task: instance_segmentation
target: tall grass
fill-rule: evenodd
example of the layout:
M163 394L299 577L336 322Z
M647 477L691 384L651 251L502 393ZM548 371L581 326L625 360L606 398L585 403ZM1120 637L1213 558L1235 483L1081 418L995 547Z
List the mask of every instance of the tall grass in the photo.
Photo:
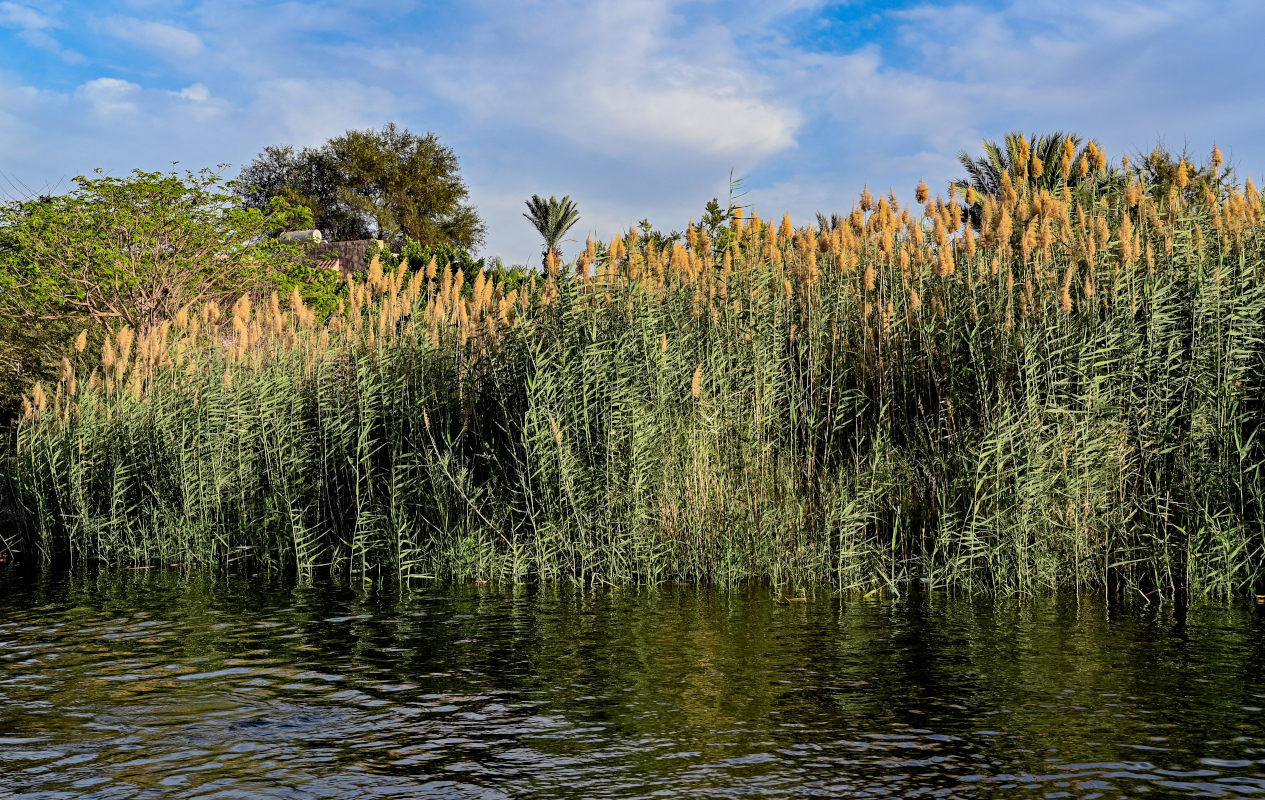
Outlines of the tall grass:
M998 198L968 198L981 222L969 226L960 199L928 199L910 207L866 194L840 225L809 228L740 217L712 236L692 226L687 241L661 251L635 230L512 292L483 276L375 267L328 323L318 323L297 298L196 309L139 336L121 330L97 353L69 358L57 387L37 386L18 427L11 485L23 525L9 546L80 561L250 563L300 571L333 569L373 575L586 581L813 581L862 591L915 580L976 589L1029 592L1067 587L1220 596L1249 591L1265 565L1265 262L1261 198L1253 187L1162 194L1124 180L1103 161L1085 165L1077 193L1037 191L1017 175Z

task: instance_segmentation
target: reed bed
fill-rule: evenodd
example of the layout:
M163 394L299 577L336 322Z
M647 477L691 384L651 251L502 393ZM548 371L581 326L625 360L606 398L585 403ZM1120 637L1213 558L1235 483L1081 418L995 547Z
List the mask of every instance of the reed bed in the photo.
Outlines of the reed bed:
M808 227L734 214L730 225L662 248L634 229L511 290L485 276L375 263L328 322L317 320L298 298L243 299L227 311L210 304L141 334L117 330L97 352L71 353L56 386L35 386L16 432L10 487L21 520L6 546L45 557L128 564L182 562L398 577L652 583L678 580L808 582L864 591L913 583L1023 593L1063 589L1228 596L1253 590L1265 564L1265 261L1261 197L1251 183L1160 192L1124 177L1091 147L1075 191L1036 189L1024 174L1005 177L1002 196L930 198L922 185L912 206L865 192L848 216Z

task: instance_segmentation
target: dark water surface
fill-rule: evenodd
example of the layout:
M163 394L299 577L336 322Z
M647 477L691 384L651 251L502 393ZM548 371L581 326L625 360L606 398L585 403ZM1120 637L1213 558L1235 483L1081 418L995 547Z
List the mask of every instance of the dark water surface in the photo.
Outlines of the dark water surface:
M257 580L198 581L156 572L116 572L88 578L19 576L0 567L0 798L507 797L1265 797L1265 613L1256 605L1109 609L1093 601L992 602L937 596L878 601L827 598L777 606L766 591L728 593L692 588L597 593L563 589L467 587L421 588L409 594Z

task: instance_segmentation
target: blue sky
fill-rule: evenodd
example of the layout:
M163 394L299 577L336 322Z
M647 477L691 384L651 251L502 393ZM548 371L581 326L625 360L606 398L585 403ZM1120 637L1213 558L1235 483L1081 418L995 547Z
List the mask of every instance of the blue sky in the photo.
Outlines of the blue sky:
M957 175L955 154L1013 129L1070 129L1100 139L1114 156L1149 149L1159 140L1203 155L1216 141L1245 176L1265 171L1265 4L1255 0L1220 2L839 2L740 0L722 2L513 0L418 2L411 0L225 0L221 2L0 0L0 194L65 187L71 178L99 166L117 175L130 169L230 165L230 175L268 144L314 145L351 127L378 127L388 121L436 134L457 152L474 201L489 225L485 254L534 263L540 246L520 212L530 194L569 194L581 204L580 241L588 230L603 238L646 217L661 228L682 228L712 197L726 193L730 169L744 178L748 201L765 217L788 211L804 222L816 211L848 210L864 184L910 197L919 178L938 188Z

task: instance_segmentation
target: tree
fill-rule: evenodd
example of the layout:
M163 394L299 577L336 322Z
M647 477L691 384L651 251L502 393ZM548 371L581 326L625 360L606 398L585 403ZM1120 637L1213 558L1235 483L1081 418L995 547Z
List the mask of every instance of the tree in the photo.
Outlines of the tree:
M563 237L580 219L577 204L566 195L560 200L552 195L547 201L534 193L530 200L526 201L528 212L522 215L535 227L544 240L543 261L546 270L556 269L560 265L562 254L558 247Z
M966 178L954 181L952 185L963 191L966 196L966 218L977 228L981 223L984 198L1003 198L1008 194L1036 193L1043 190L1051 192L1069 190L1087 199L1113 192L1124 191L1126 174L1108 165L1105 153L1097 143L1090 140L1081 145L1082 138L1075 133L1057 132L1032 136L1021 132L1008 133L1001 144L987 140L983 142L984 155L975 157L964 151L959 154L959 161L967 174Z
M31 319L0 312L0 428L6 427L19 411L22 394L28 392L36 381L43 381L46 386L55 384L63 356L71 352L72 343L84 328L84 321Z
M445 268L454 272L459 269L469 278L485 269L485 260L474 258L467 250L451 245L442 244L436 245L424 245L409 238L400 249L398 259L407 263L409 271L425 270L434 259L437 272L442 273Z
M190 303L239 295L274 280L294 261L295 249L268 237L267 233L293 217L293 210L277 200L266 210L237 208L218 173L208 170L181 174L137 171L121 178L97 174L75 178L76 189L65 195L11 203L0 209L0 308L7 313L45 320L87 318L101 324L122 323L141 330L162 322Z
M732 169L729 175L729 187L727 205L723 207L719 205L719 199L715 197L705 205L699 227L711 243L714 256L719 260L723 252L728 249L735 235L732 225L735 217L741 216L743 205L739 202L747 193L743 188L743 178L735 176Z
M983 196L999 197L1002 193L1003 173L1007 173L1012 180L1025 179L1035 188L1052 190L1061 185L1075 185L1082 176L1077 166L1089 150L1090 142L1081 148L1082 137L1074 133L1057 131L1052 133L1030 136L1021 132L1007 133L1001 144L988 140L982 142L983 155L976 157L963 150L957 158L969 177L953 182L963 191L969 187Z
M350 130L318 147L297 151L291 146L268 147L243 169L238 179L243 205L247 208L265 208L274 197L311 209L315 226L330 240L377 238L396 243L411 237L424 245L449 245L467 249L476 248L484 241L485 227L473 206L467 203L468 189L460 175L458 159L433 133L418 135L391 123L379 130Z
M1172 190L1191 200L1209 194L1223 199L1228 188L1234 186L1234 170L1224 164L1224 158L1219 148L1215 145L1208 160L1198 164L1185 145L1180 153L1172 152L1160 142L1150 153L1139 153L1130 167L1130 172L1158 201L1166 198Z

